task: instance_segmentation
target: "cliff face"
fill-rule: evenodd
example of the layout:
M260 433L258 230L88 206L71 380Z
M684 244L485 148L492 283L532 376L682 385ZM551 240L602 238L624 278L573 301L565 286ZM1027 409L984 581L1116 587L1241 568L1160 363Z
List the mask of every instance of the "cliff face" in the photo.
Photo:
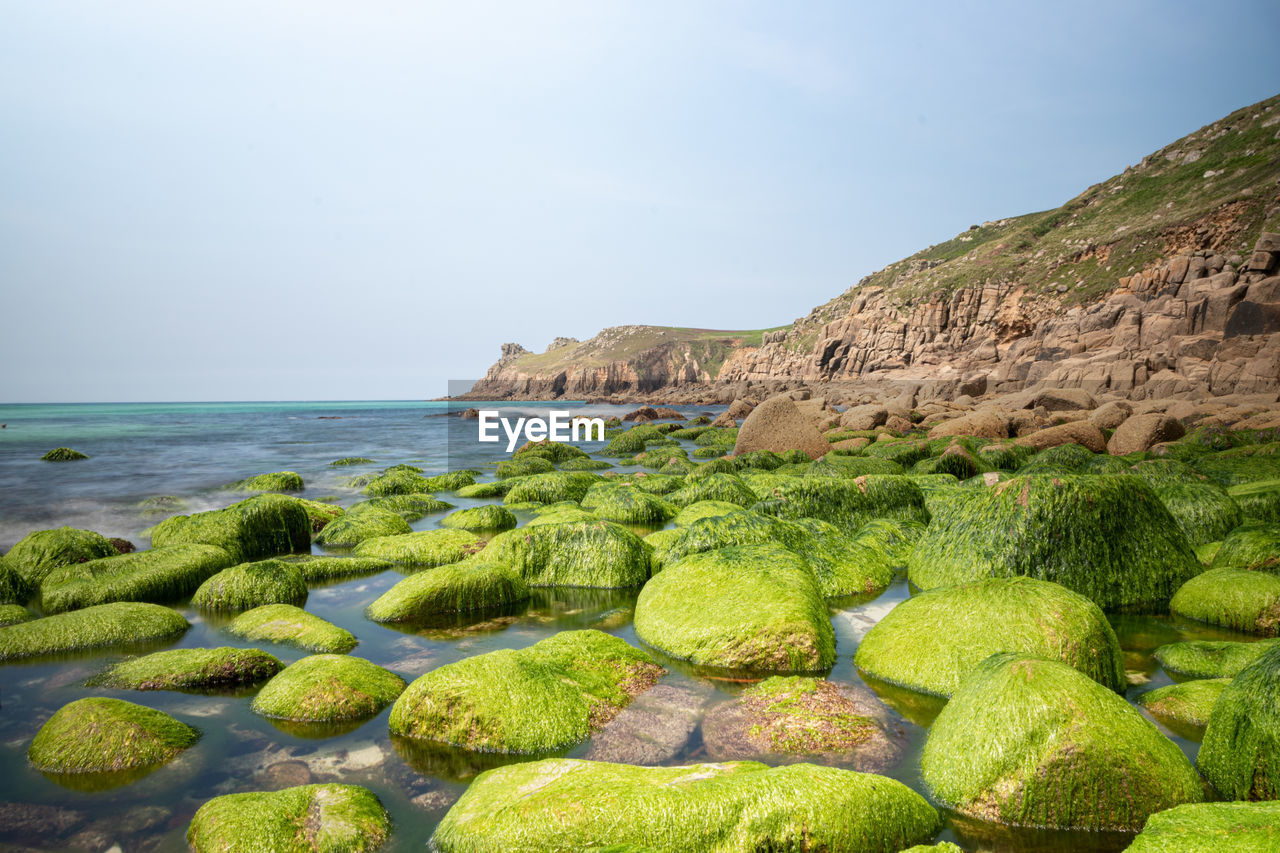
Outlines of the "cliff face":
M791 380L832 383L903 379L951 380L973 391L1013 391L1039 383L1135 396L1280 392L1280 101L1280 96L1236 112L1166 147L1054 210L986 223L866 277L846 292L785 327L753 333L637 327L610 328L589 341L559 346L540 355L505 350L472 397L614 397L723 400L726 387Z

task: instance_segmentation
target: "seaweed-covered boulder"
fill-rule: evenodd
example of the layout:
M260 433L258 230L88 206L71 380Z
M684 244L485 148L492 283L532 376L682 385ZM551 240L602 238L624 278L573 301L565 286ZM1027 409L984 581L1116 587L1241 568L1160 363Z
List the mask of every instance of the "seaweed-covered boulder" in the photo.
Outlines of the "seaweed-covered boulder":
M432 491L431 484L414 468L397 466L371 478L364 488L364 494L374 497L423 493Z
M1280 524L1248 524L1238 527L1225 537L1220 548L1214 553L1212 568L1235 568L1280 574Z
M0 605L17 604L23 604L30 599L35 590L35 586L27 581L20 573L8 566L4 559L0 557Z
M171 517L159 523L152 531L152 545L156 547L185 544L205 544L220 547L230 555L234 564L292 553L309 553L311 540L311 520L300 500L283 495L265 494L252 497L220 510Z
M1231 568L1210 570L1187 581L1171 599L1170 608L1172 614L1267 637L1275 637L1280 631L1280 576L1263 572Z
M601 479L600 475L587 471L556 472L532 475L515 481L504 497L504 503L510 504L521 503L538 503L549 504L561 501L581 501L592 485Z
M1228 678L1235 676L1263 655L1269 648L1280 644L1280 640L1271 639L1254 642L1213 641L1184 641L1162 645L1154 650L1153 655L1165 670L1176 675L1193 679Z
M678 526L687 526L704 518L728 515L741 509L739 505L724 501L708 500L701 500L688 505L679 511L672 521Z
M1000 652L1017 652L1061 661L1115 692L1123 693L1126 685L1122 651L1115 633L1100 608L1090 600L1059 585L1024 577L995 578L927 591L898 604L870 630L859 644L853 661L865 673L885 682L940 696L951 696L966 676L991 655Z
M1148 691L1138 696L1136 701L1154 717L1180 733L1188 730L1203 729L1207 724L1211 712L1216 701L1231 680L1226 678L1200 679L1168 685Z
M259 692L252 703L253 712L269 718L306 722L327 722L366 718L374 715L395 700L405 689L406 683L399 676L366 660L347 655L319 654L306 657L292 664L270 680Z
M118 663L90 679L88 685L117 689L210 691L248 687L267 681L283 669L284 664L274 656L260 650L221 647L212 649L202 648L185 648L162 651Z
M457 491L476 482L475 477L478 472L467 471L452 471L432 476L426 478L425 488L421 490L426 492L447 491Z
M350 510L373 508L390 511L400 516L407 522L417 521L429 514L452 509L454 505L428 494L412 493L382 496L370 498L353 505ZM379 535L393 535L391 532Z
M835 660L834 633L820 589L809 565L798 555L776 544L724 548L687 557L654 576L642 589L635 608L635 628L638 638L672 657L701 665L761 671L801 672L826 670Z
M255 608L239 615L226 626L226 630L232 634L254 642L265 641L292 646L315 652L340 654L348 652L357 645L357 639L350 632L300 608L289 604L271 604Z
M561 632L524 649L496 651L467 658L432 670L414 681L397 700L389 717L391 734L455 746L474 751L527 754L562 749L581 742L615 716L636 695L653 685L663 671L646 653L613 636L594 630Z
M501 608L529 599L529 587L520 576L502 564L467 561L412 575L398 582L372 603L367 610L368 619L377 622L398 622L422 620L444 615Z
M1141 479L1130 476L1060 476L1054 477L1018 477L953 502L942 503L910 555L909 580L922 589L965 583L987 577L1027 576L1053 581L1089 598L1106 610L1163 611L1176 589L1202 569L1186 539L1154 493Z
M378 573L394 567L396 564L389 560L369 557L345 557L302 555L288 560L297 567L304 581L309 584L313 584L343 580L348 578Z
M1280 523L1280 479L1270 479L1235 485L1228 488L1227 492L1239 507L1243 518L1248 521L1275 524Z
M586 521L600 521L599 517L574 502L567 501L554 504L540 506L529 511L534 512L534 518L528 521L527 526L534 526Z
M119 553L108 539L95 532L65 526L60 528L32 532L14 545L4 557L5 564L16 573L31 587L39 586L50 571L59 567L115 556Z
M138 769L165 763L195 743L200 735L197 730L160 711L118 699L99 697L90 697L74 701L62 707L47 721L34 738L28 750L28 757L36 768L47 773L64 774L106 773Z
M32 620L38 618L23 606L18 604L0 604L0 627L15 624Z
M418 567L433 567L457 562L477 552L484 547L484 542L479 536L467 530L451 529L439 529L367 539L358 544L352 553L359 557L370 557L389 560L402 565Z
M312 532L319 532L332 521L342 516L345 512L344 508L334 504L300 498L296 498L306 511L310 520Z
M1235 500L1216 484L1181 482L1153 486L1154 490L1190 543L1195 546L1219 540L1241 523L1241 511Z
M506 478L551 472L555 470L555 465L551 460L538 456L528 455L523 457L517 457L499 462L496 467L495 473L498 478Z
M814 678L774 676L748 688L734 700L720 703L708 711L702 722L703 740L709 759L722 761L784 756L801 757L819 763L838 763L863 772L880 772L896 763L906 749L906 732L871 691Z
M874 519L859 527L853 538L861 547L877 552L886 566L895 571L906 567L911 551L925 528L925 524L915 521L887 519Z
M602 519L627 524L660 525L674 516L677 511L674 505L660 497L641 490L630 483L597 483L590 488L581 501L582 507Z
M902 466L891 460L875 457L865 457L829 454L827 456L809 465L804 473L805 477L845 478L850 479L866 475L900 475L905 473Z
M289 471L282 471L257 475L229 484L226 488L233 491L277 492L299 492L305 488L303 478L295 472Z
M1199 777L1182 751L1124 699L1066 664L1014 654L997 654L984 661L960 685L932 725L921 760L922 777L936 798L962 814L1011 825L1064 828L1137 831L1156 811L1204 799Z
M41 607L49 614L117 601L137 601L166 602L188 596L205 581L230 565L230 557L222 548L209 545L176 545L131 553L61 567L50 571L41 586Z
M360 786L336 784L312 784L274 791L230 794L217 797L203 804L192 819L187 835L188 844L195 853L224 853L228 851L275 851L282 853L367 853L383 846L392 832L391 818L374 793Z
M191 625L181 614L170 608L148 603L114 602L15 624L0 628L0 661L105 647L127 646L173 638L185 632Z
M1280 849L1280 802L1216 802L1184 805L1152 815L1141 832L1127 849L1126 853L1265 853Z
M442 527L460 529L475 532L504 531L517 527L517 518L505 507L494 505L486 505L458 510L439 520Z
M480 774L438 825L431 843L442 853L491 853L519 849L535 850L642 849L673 850L817 850L892 853L932 837L941 826L937 811L906 785L886 777L809 764L770 768L754 761L669 767L645 767L568 759L549 759L506 766Z
M281 560L274 559L238 565L222 570L205 581L192 597L192 606L207 611L241 611L268 604L302 604L307 599L307 586L300 570L296 565Z
M316 537L315 542L326 547L348 548L353 547L369 539L399 535L410 533L413 529L401 514L381 507L366 504L354 506L341 517L325 526Z
M476 558L481 561L501 563L515 570L530 587L563 586L606 588L624 588L641 586L649 576L650 546L629 530L612 522L594 521L549 524L527 527L498 534Z
M790 519L809 517L824 520L853 533L869 521L876 519L888 519L928 523L929 517L920 488L906 476L886 475L865 475L849 480L834 480L826 478L799 478L778 485L772 489L769 497L761 501L760 511Z
M88 455L68 447L58 447L46 452L41 457L42 461L56 462L75 461L90 459Z
M1280 800L1280 644L1271 644L1257 660L1245 667L1222 692L1211 712L1196 764L1204 776L1224 798L1234 800Z
M732 503L742 507L749 507L758 500L756 493L739 478L733 474L725 473L714 473L708 476L692 481L668 495L668 500L678 507L685 507L697 502L711 500Z
M343 457L329 463L330 467L344 467L356 465L374 464L375 460L365 457Z

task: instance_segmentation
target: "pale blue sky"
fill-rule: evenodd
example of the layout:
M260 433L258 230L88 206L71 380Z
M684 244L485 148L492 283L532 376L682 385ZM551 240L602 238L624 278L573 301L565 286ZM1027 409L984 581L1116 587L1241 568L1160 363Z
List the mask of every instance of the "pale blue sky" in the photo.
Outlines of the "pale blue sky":
M603 327L631 322L752 329L788 323L875 269L984 220L1053 207L1175 138L1280 90L1280 4L1272 2L1013 3L491 2L0 2L0 401L424 398L444 394L446 380L480 376L507 340L541 351L555 335L590 336Z

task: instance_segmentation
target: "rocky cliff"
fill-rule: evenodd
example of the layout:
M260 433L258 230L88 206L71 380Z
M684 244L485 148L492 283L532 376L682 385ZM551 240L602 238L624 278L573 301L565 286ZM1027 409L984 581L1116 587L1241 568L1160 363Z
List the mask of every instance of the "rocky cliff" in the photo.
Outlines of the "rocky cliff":
M1054 210L985 223L865 277L847 291L784 328L749 332L724 332L644 326L614 327L586 342L561 344L537 356L511 344L471 395L478 398L616 397L625 399L726 400L755 383L767 385L794 381L832 385L890 380L932 380L974 393L1015 391L1038 384L1111 392L1134 398L1280 391L1280 96L1241 110L1173 143Z

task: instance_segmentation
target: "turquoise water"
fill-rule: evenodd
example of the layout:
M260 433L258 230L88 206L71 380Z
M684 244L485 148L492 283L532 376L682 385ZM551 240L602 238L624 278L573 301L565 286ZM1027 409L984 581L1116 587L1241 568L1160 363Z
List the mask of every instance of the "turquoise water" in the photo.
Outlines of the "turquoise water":
M416 747L390 739L386 712L353 727L298 731L261 718L249 711L250 696L118 691L84 687L85 679L127 655L119 650L88 653L53 661L0 665L0 804L42 806L47 825L0 823L0 841L66 849L182 850L187 823L201 803L220 794L316 781L342 781L366 785L378 794L396 821L391 850L423 850L437 821L475 773L511 759ZM299 472L308 485L303 495L348 505L362 498L345 480L397 462L413 462L429 472L490 465L505 456L500 447L450 443L442 402L327 403L0 405L0 534L0 547L6 549L30 530L70 523L148 546L143 531L157 520L137 511L139 499L165 493L184 498L193 510L223 506L244 496L219 487L252 474L285 469ZM630 621L635 591L540 590L530 603L499 618L448 629L399 629L368 622L363 609L403 575L389 572L311 589L307 609L352 631L361 641L354 653L412 679L440 665L495 649L525 647L560 630L594 627L638 643ZM202 730L202 740L180 758L146 776L105 790L82 790L34 771L25 760L25 748L46 719L60 706L87 695L111 695L165 710ZM959 841L966 849L1031 850L1119 850L1129 842L1125 835L1014 830L952 819L939 838ZM1130 669L1150 682L1130 689L1129 696L1170 682L1149 654L1156 645L1180 639L1241 639L1238 635L1168 618L1130 617L1116 622ZM910 591L901 579L879 596L831 603L839 660L828 677L842 684L863 685L851 659L860 637ZM871 685L903 719L908 751L887 773L924 792L917 761L939 701L882 685ZM173 647L248 646L182 602L175 603L194 626ZM743 686L663 659L674 682L699 681L713 685L713 703L727 699ZM62 444L90 454L89 461L57 464L38 461L41 453ZM673 763L706 759L697 731ZM330 469L328 462L344 456L370 456L374 465ZM564 408L607 416L627 409L564 404ZM287 662L304 656L295 649L261 645ZM1193 758L1198 744L1167 731ZM438 527L438 513L413 524L414 530ZM441 494L457 506L480 504ZM688 407L687 416L720 408ZM586 743L566 754L580 757L590 746Z

